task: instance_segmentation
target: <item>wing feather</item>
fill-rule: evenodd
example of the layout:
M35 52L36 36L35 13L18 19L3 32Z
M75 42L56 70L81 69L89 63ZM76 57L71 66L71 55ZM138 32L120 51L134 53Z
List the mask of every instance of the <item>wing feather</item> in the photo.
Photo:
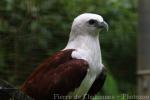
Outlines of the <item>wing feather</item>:
M55 54L51 57L49 58L40 65L39 66L29 77L25 82L21 88L21 90L27 94L32 97L36 100L51 100L55 94L63 95L63 96L68 94L71 91L78 87L84 78L87 72L88 67L88 63L84 60L80 59L73 59L71 56L73 49L69 49L67 50L61 51Z
M88 92L89 93L85 96L85 100L91 100L92 98L90 97L92 97L99 92L102 88L104 84L106 77L106 73L107 71L105 67L103 67L102 72L100 74L96 79Z

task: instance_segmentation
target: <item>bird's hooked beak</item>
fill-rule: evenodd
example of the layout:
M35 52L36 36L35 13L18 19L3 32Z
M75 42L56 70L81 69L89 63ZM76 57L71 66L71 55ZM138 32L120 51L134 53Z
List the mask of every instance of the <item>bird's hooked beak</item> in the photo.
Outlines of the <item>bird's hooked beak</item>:
M109 28L108 24L104 21L103 22L99 22L97 23L97 27L103 29L103 28L107 30L108 32Z

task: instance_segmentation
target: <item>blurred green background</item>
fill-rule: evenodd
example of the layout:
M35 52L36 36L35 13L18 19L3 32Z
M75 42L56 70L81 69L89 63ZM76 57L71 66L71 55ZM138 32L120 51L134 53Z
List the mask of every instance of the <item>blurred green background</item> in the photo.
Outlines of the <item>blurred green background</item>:
M19 87L23 83L27 77L43 60L51 55L55 52L60 50L64 48L67 42L72 22L75 17L82 13L88 12L95 13L102 15L110 27L108 32L105 31L100 34L100 38L101 44L103 61L108 70L108 75L102 94L111 95L118 95L123 93L134 94L136 93L136 49L137 27L137 17L138 19L137 10L137 0L0 0L0 78L8 81L15 86Z

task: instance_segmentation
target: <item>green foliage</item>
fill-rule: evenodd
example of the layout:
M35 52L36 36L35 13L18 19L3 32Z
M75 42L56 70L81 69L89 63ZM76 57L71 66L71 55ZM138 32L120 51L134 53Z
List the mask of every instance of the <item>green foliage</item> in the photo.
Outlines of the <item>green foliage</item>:
M105 84L104 91L107 94L112 94L116 95L122 92L128 92L129 91L134 92L135 88L135 78L136 56L136 42L137 30L136 32L137 24L137 11L136 13L137 5L137 0L89 0L1 0L0 3L0 74L2 78L16 85L20 85L37 65L41 62L47 57L57 51L63 48L66 44L68 40L69 33L72 21L78 15L85 12L90 12L94 13L101 14L108 23L110 28L108 32L103 32L100 36L102 50L102 54L106 67L109 67L111 74L107 76L107 80Z
M118 95L119 93L118 85L117 82L110 73L107 75L106 81L104 85L104 93L106 93L108 95ZM109 85L109 89L108 87Z

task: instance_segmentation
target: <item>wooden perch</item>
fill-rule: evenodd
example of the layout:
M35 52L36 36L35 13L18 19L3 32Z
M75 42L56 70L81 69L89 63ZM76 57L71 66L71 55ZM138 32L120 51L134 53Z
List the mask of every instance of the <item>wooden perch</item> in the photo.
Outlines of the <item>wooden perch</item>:
M3 80L0 79L0 100L34 100L32 98L26 95L18 89L14 87L7 82Z

